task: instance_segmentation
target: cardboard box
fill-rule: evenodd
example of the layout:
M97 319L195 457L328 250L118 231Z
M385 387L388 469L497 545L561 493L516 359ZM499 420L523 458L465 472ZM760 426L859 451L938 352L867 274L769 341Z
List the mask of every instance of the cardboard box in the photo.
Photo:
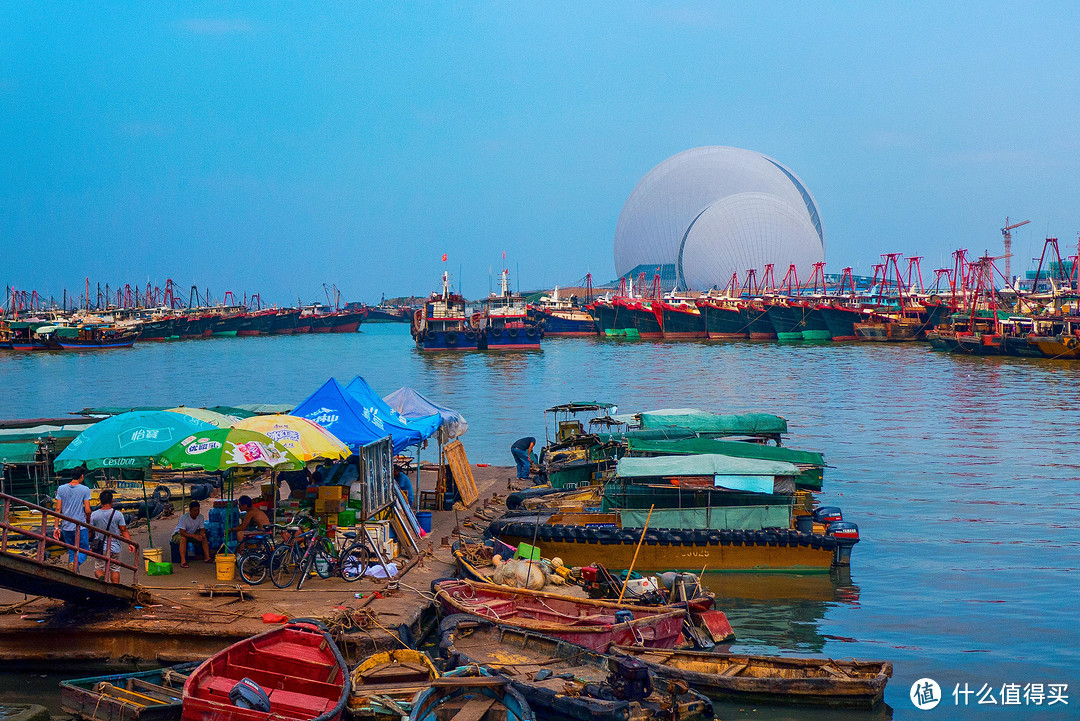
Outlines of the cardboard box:
M338 526L338 513L333 513L331 514L318 514L317 517L321 523L323 525L327 528Z
M319 514L328 513L339 513L346 510L346 503L345 499L324 499L320 498L315 501L315 512Z
M344 491L344 486L322 486L318 487L318 494L317 498L321 500L339 500L345 498Z

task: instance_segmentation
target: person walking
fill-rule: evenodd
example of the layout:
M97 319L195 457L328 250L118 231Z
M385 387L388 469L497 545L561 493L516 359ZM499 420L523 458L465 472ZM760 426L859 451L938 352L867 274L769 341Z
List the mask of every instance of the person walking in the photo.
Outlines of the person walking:
M189 512L180 517L171 540L177 544L181 560L181 567L187 568L187 549L189 541L201 545L203 551L205 564L213 562L210 553L208 539L203 518L200 513L200 504L196 501L192 501L189 505Z
M129 541L128 550L132 555L136 552L135 546L131 543L131 539L127 526L125 516L112 506L114 495L114 491L106 489L101 492L99 498L100 508L91 514L90 523L96 528L122 536ZM95 546L92 550L115 561L119 559L121 548L120 541L103 535L100 549ZM105 578L106 570L106 560L102 558L95 558L94 569L95 576L99 579L116 584L120 583L120 573L118 567L114 564L110 564L109 580Z
M517 466L517 478L526 480L530 478L531 460L531 454L536 442L535 437L526 437L518 440L511 446L511 451Z
M89 523L91 516L91 491L84 484L85 468L75 468L69 482L58 487L55 498L55 509L57 513L71 518L82 519ZM78 545L80 551L77 555L73 548L68 549L69 570L78 574L79 566L86 561L87 556L84 550L89 548L88 528L84 526L77 526L74 522L55 517L53 537L73 546Z

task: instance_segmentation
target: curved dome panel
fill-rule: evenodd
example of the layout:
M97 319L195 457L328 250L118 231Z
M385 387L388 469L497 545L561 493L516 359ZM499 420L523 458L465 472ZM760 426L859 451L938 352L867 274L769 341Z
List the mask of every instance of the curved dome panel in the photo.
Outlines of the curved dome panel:
M766 263L773 262L778 281L793 262L796 266L799 279L810 278L813 264L821 260L821 248L815 228L803 209L775 196L764 193L741 193L728 196L708 206L693 223L686 234L677 258L677 270L683 287L704 290L714 286L723 287L735 272L742 281L748 269L762 270Z
M684 269L687 287L700 289L726 284L732 273L718 257L732 258L741 277L749 267L759 269L770 262L783 271L794 261L803 275L803 264L824 260L824 235L817 203L799 178L789 169L773 159L756 152L731 147L711 146L686 150L660 163L642 178L625 203L617 224L614 247L616 272L621 276L642 264L677 264L680 250L692 249L693 261L702 271ZM737 233L724 231L725 243L754 239L756 249L718 247L722 239L706 236L708 229L720 230L737 226L744 229ZM720 211L748 213L746 218L725 225L717 215ZM725 199L739 195L754 196L732 204L718 204ZM705 249L711 247L716 258L707 261ZM773 210L781 214L776 219L768 216ZM705 223L691 233L691 225Z

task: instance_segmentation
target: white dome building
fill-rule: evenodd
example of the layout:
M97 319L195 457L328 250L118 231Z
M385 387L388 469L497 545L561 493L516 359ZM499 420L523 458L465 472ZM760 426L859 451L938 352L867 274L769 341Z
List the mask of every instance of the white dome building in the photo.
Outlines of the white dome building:
M725 286L735 272L743 283L748 269L757 269L759 282L765 265L773 262L778 283L793 262L802 282L810 277L813 263L824 261L824 233L816 202L799 178L781 163L758 152L730 147L709 146L686 150L660 163L642 178L624 204L617 224L614 247L615 268L620 277L645 272L650 281L658 266L666 288L701 290Z

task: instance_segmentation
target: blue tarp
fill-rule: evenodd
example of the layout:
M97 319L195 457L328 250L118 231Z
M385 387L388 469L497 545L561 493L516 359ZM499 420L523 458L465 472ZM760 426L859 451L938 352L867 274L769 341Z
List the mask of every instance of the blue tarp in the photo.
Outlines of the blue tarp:
M383 399L394 410L407 418L413 419L435 413L440 417L440 426L443 431L444 440L450 440L461 436L468 430L468 424L460 413L451 409L433 402L411 387L403 387Z
M322 426L355 451L362 446L388 436L392 438L393 451L397 452L422 440L418 432L412 431L405 433L392 429L377 415L366 408L335 379L331 378L327 382L293 410L291 414L307 418Z
M346 391L375 417L380 419L396 440L399 435L418 434L421 441L435 434L440 424L441 419L438 413L433 411L419 417L407 418L385 402L359 374L346 387Z

